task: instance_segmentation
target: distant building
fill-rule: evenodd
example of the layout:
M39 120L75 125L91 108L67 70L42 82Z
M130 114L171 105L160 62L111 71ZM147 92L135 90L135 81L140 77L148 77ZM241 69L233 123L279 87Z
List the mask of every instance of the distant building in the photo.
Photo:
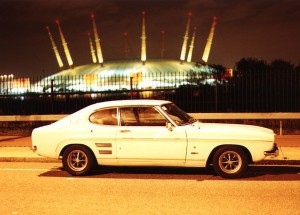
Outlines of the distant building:
M36 84L41 88L34 88L38 91L49 92L51 87L50 84L51 80L54 80L53 91L99 91L116 90L129 89L133 85L135 89L151 89L175 87L183 85L191 85L196 84L194 79L190 77L196 74L210 74L215 70L210 67L186 62L183 64L176 60L163 60L159 59L157 60L147 60L147 64L143 65L140 60L131 60L107 61L104 66L99 66L99 64L91 64L79 66L72 69L67 69L45 78ZM48 83L48 85L42 84L44 83Z

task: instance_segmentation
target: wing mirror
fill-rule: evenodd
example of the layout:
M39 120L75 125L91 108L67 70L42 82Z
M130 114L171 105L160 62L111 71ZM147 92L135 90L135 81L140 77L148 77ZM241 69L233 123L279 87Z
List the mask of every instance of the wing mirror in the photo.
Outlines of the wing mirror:
M166 122L166 127L169 131L173 131L173 127L172 123L168 122Z

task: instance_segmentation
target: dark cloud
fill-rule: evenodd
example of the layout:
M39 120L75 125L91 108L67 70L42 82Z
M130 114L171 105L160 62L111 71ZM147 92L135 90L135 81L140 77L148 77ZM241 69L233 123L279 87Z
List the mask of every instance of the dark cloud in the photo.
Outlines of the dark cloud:
M91 13L95 14L105 60L122 59L124 43L123 32L128 32L132 57L138 57L140 52L141 16L141 11L146 11L147 39L147 53L150 58L159 57L160 39L160 32L163 28L166 32L166 54L168 58L179 58L186 21L186 16L189 11L193 13L191 26L197 26L197 32L193 57L194 62L200 60L211 25L213 16L217 16L217 25L209 62L231 67L243 57L255 57L270 61L278 58L288 60L297 65L300 61L298 53L300 46L299 40L300 2L295 0L164 0L66 0L1 0L0 5L1 14L0 19L1 30L0 35L0 74L14 73L20 76L42 75L57 72L58 66L45 28L48 24L62 55L60 40L54 20L59 19L74 61L75 65L91 63L87 33L93 30L90 18Z

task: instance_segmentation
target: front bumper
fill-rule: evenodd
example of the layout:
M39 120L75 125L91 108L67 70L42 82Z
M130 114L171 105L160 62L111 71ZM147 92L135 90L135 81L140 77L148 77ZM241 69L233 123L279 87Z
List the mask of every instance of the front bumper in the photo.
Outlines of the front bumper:
M276 143L274 143L273 149L269 151L265 151L264 154L266 156L276 157L279 156L279 150Z

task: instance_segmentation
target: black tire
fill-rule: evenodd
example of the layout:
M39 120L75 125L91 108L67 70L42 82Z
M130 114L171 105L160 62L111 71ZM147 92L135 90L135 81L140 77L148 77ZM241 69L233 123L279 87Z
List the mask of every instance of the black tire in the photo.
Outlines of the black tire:
M89 174L93 168L95 161L93 153L86 147L82 145L73 145L69 147L64 151L62 161L64 169L69 173L74 176L81 176Z
M245 173L248 167L249 162L246 154L242 148L241 147L233 146L223 146L216 151L213 156L213 167L215 172L219 175L224 178L238 178L242 177Z

